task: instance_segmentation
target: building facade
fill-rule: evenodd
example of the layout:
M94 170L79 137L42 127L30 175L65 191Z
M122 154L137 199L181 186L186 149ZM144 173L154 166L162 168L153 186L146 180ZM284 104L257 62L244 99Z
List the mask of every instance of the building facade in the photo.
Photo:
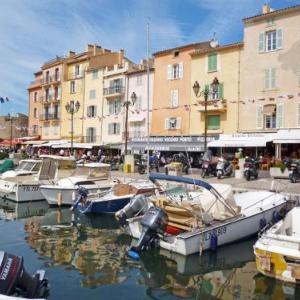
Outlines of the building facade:
M0 116L0 139L13 139L27 136L28 134L27 128L28 126L28 116L24 115L25 114L17 113L19 114L15 115Z

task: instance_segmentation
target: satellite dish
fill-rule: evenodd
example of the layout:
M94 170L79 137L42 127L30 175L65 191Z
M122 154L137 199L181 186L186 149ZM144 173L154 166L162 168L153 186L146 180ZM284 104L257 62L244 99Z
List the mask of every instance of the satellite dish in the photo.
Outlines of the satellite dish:
M213 39L213 40L210 41L210 47L212 48L216 48L218 45L218 41L217 41Z

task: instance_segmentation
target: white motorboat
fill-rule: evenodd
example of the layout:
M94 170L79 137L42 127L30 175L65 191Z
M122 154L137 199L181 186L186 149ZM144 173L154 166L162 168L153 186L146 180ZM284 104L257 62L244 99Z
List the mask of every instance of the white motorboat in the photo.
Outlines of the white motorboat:
M188 255L210 249L214 250L219 246L237 241L253 235L274 218L286 205L286 199L284 195L273 193L268 191L246 192L237 194L227 193L228 196L221 195L213 186L203 181L189 178L156 174L151 174L148 178L152 181L162 180L173 181L183 184L188 184L194 187L199 187L207 191L202 195L212 194L208 197L204 196L199 196L199 191L194 194L199 200L195 201L191 192L187 197L191 200L178 202L171 195L160 196L153 200L154 206L147 211L143 216L139 216L128 219L129 231L134 238L139 239L137 246L131 249L138 252L148 248L149 245L143 244L144 240L148 242L153 242L153 238L157 239L157 243L161 248L184 255Z
M76 168L76 164L74 158L56 156L54 155L41 155L42 161L38 161L38 165L36 165L36 161L32 160L27 160L23 163L21 162L22 169L17 169L13 171L8 171L2 174L0 181L0 197L18 202L37 201L45 199L40 190L40 185L43 184L50 183L59 178L70 176L71 172ZM28 164L28 168L24 166ZM40 166L38 171L38 166Z
M300 279L300 207L295 207L289 212L283 220L281 220L263 233L254 246L254 251L256 258L256 265L259 272L267 276L291 283L298 283Z
M110 189L114 185L116 181L112 179L109 179L110 175L110 165L102 163L88 163L86 164L78 165L74 173L70 177L62 178L53 184L41 185L40 189L44 197L50 205L73 205L75 200L78 195L78 188L83 187L87 189L89 193L99 193L106 190Z

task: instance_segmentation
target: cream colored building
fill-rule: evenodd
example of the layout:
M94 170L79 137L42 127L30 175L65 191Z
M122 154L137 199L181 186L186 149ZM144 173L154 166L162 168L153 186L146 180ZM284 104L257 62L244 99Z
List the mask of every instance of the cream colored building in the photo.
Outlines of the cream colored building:
M191 53L191 81L189 86L191 97L191 103L188 108L190 113L190 131L190 135L203 135L205 126L205 104L203 92L206 88L210 90L207 101L207 134L211 136L215 136L226 133L236 133L238 129L239 75L240 69L240 54L243 44L239 43L222 46L218 46L216 41L212 41L210 48L206 49L197 50ZM212 93L211 84L216 77L220 83L216 94ZM197 81L200 86L200 93L197 98L193 90L193 84Z
M241 101L239 119L239 126L240 132L275 132L280 128L300 128L300 100L299 96L300 78L300 5L288 8L272 11L268 5L264 5L262 14L244 19L244 47L241 57L241 73L240 77L241 87Z

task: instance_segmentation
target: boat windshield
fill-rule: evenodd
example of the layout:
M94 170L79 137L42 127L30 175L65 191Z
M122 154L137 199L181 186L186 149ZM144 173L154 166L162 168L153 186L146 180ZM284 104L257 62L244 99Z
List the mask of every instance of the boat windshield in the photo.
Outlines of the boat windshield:
M16 168L16 170L31 171L38 171L40 166L40 164L36 162L30 161L22 161L21 163L20 161L20 165Z
M105 179L109 178L110 172L110 166L95 167L79 166L78 166L73 174L73 176L85 176L92 179L93 178Z

